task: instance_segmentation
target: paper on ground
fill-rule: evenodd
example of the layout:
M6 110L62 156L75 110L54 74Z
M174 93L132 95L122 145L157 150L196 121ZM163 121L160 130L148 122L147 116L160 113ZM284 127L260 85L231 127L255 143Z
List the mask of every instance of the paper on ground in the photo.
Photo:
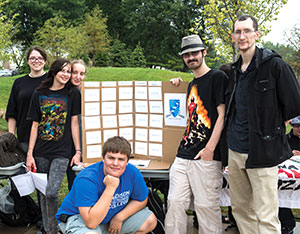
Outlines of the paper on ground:
M20 196L23 196L31 194L33 191L34 193L35 188L37 189L45 195L46 194L47 180L47 174L45 173L36 173L28 172L25 174L23 174L12 177L12 179L17 188L18 192L19 192Z

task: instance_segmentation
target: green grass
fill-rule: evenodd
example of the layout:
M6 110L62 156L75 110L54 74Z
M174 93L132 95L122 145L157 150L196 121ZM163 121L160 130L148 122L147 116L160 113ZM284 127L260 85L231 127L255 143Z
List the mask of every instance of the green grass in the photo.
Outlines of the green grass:
M193 75L189 73L177 72L170 71L166 70L162 70L145 68L128 68L106 67L102 68L98 67L96 68L89 68L86 77L86 81L127 81L134 80L143 81L168 81L172 78L181 76L184 80L188 81L192 79ZM23 75L19 75L12 77L0 77L0 109L6 109L6 107L10 93L11 87L15 79Z

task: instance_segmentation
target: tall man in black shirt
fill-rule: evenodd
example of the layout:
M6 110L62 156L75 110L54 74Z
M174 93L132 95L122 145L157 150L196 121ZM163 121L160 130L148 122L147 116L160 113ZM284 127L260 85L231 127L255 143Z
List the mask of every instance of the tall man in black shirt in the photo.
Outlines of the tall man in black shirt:
M257 21L253 16L245 15L238 18L234 25L232 37L241 55L237 62L233 64L226 93L226 115L225 119L228 131L229 163L229 183L232 209L240 234L281 234L280 223L278 217L278 194L277 190L278 176L278 170L277 165L289 158L292 154L285 135L285 121L290 119L300 114L300 88L292 69L281 58L278 54L266 49L256 48L256 42L259 38L260 34Z

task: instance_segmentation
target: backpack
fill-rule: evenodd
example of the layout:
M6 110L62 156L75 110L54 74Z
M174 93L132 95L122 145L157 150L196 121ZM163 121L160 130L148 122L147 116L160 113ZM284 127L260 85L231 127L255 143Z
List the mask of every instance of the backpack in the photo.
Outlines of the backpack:
M22 162L26 162L26 154L23 149L17 138L11 133L7 133L0 135L0 167L6 167L15 165L18 163Z
M7 198L7 199L12 199L14 203L13 212L14 213L8 213L2 210L0 210L0 218L3 223L9 226L29 226L36 223L41 219L41 212L40 208L37 204L29 195L21 197L18 192L15 188L12 188Z
M163 203L157 192L153 189L149 187L148 186L149 192L148 197L148 201L147 205L149 209L153 212L157 219L157 225L153 231L149 233L156 234L164 234L165 232L164 222L166 213L165 210L164 204Z

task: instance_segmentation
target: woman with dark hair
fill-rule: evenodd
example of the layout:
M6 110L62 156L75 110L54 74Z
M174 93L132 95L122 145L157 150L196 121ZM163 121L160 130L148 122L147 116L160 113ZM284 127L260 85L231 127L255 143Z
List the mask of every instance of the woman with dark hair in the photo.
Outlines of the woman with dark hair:
M27 152L29 140L30 131L32 122L26 119L27 114L32 94L36 88L40 85L42 81L46 79L47 75L48 74L44 71L44 67L47 61L47 55L44 49L38 46L34 46L29 49L27 53L26 60L30 68L30 73L26 75L15 80L13 85L11 91L6 111L6 119L8 122L8 130L14 135L17 128L17 136L19 141L23 147L24 151Z
M48 73L48 77L33 94L27 118L32 121L32 126L30 136L26 165L28 170L32 170L37 169L37 172L43 173L47 173L48 177L48 181L45 195L40 192L40 202L44 227L45 232L49 234L56 234L58 230L55 216L58 209L58 192L70 161L76 164L80 162L80 150L79 133L78 116L81 112L81 98L79 90L74 87L70 82L71 72L70 62L65 59L58 59L52 63ZM76 150L75 155L72 155L72 139Z

